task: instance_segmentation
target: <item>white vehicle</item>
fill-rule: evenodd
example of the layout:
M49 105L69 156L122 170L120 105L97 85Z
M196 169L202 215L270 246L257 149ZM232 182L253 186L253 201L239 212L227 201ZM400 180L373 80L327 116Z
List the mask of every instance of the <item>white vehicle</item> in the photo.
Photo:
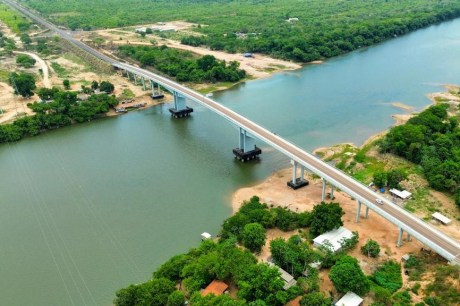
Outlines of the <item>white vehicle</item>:
M384 204L382 200L380 199L376 199L376 201L378 204L383 205Z

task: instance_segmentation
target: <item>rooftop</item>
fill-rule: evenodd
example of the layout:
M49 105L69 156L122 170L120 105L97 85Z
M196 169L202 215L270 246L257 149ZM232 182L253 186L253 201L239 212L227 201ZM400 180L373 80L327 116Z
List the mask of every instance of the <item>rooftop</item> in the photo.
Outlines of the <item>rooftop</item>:
M363 299L354 293L353 292L349 292L343 296L340 300L335 303L335 306L358 306L362 305Z
M432 214L432 217L441 222L444 224L448 224L452 221L450 219L443 215L437 212L436 212Z
M397 189L390 189L389 192L397 196L402 199L406 199L410 197L412 194L409 192L405 190L401 191Z
M223 294L228 288L228 285L225 283L221 281L217 280L213 280L201 293L202 296L205 296L209 294L214 294L215 296L219 296Z
M339 227L338 229L325 233L317 237L313 240L315 245L317 246L330 244L331 251L336 252L341 249L342 246L341 243L343 240L352 238L353 237L353 233L347 229L343 227Z

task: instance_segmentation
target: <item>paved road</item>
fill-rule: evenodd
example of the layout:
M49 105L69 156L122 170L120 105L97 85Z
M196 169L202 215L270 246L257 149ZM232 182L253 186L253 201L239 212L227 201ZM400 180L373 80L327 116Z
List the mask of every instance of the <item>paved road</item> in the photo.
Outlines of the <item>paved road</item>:
M277 149L292 159L303 165L313 172L324 178L329 182L352 196L396 225L401 228L448 260L454 261L460 265L460 244L435 228L419 219L371 190L366 186L300 148L268 130L218 103L198 93L175 82L143 69L115 60L104 55L75 39L68 33L58 28L52 24L34 15L22 7L8 0L3 0L40 24L51 29L70 42L92 54L98 58L111 64L116 67L136 74L152 80L164 86L173 91L179 92L188 98L197 102L227 119L236 125L246 129L249 133ZM376 204L376 199L380 199L385 203L382 205Z

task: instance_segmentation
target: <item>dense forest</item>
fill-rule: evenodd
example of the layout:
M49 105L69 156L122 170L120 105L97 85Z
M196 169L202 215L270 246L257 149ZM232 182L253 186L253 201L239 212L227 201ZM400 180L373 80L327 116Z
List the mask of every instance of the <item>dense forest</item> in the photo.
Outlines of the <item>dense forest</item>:
M460 2L456 0L414 0L410 1L386 0L352 1L320 0L215 0L179 0L175 1L161 0L133 0L128 2L120 0L97 1L83 0L22 0L21 2L49 16L52 21L73 29L87 29L117 27L163 21L184 20L198 24L195 30L202 38L189 37L183 38L183 43L208 45L211 49L233 52L258 52L268 54L274 57L304 62L331 57L386 40L432 24L460 16Z
M133 46L127 45L119 47L118 55L122 57L131 57L138 61L143 65L153 67L159 71L176 78L178 82L193 82L197 83L208 82L212 83L217 82L236 82L244 78L246 74L244 70L239 69L239 63L234 61L228 64L224 61L217 60L213 55L207 55L200 57L194 56L191 52L178 50L164 46L157 47L143 46Z
M458 118L454 117L449 117L447 112L448 104L438 104L427 109L409 120L406 124L394 127L390 131L380 143L380 149L384 152L390 152L403 157L421 166L426 178L431 186L437 190L450 192L454 194L456 203L460 208L460 129L458 125Z

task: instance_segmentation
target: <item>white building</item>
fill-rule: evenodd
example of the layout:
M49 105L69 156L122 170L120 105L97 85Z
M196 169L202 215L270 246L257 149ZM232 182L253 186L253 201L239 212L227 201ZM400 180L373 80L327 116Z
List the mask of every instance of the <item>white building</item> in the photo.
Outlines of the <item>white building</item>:
M436 212L432 214L432 217L436 220L444 224L445 225L449 224L451 221L450 219L443 215L437 212Z
M393 195L402 199L405 200L411 197L412 194L409 192L405 190L401 191L396 189L390 189L389 192Z
M335 306L362 306L363 304L363 299L354 293L353 292L349 292L343 296L340 300L335 303Z
M206 232L203 232L201 235L201 240L206 240L211 239L212 236L210 236L212 235Z
M286 290L293 286L297 283L293 276L291 275L283 269L273 263L269 262L268 261L268 265L277 268L281 275L280 275L284 283L283 289Z
M322 246L329 247L334 253L340 250L342 246L341 244L345 239L349 239L353 237L353 233L347 229L343 227L341 227L337 229L323 234L317 237L313 240L315 246Z

